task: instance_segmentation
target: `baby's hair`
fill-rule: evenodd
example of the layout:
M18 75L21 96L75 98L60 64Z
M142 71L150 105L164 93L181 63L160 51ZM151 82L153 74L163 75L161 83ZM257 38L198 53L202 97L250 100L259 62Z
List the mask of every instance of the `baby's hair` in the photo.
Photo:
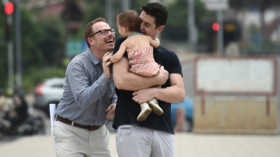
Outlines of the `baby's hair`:
M128 10L123 12L119 14L118 13L117 20L117 24L120 26L125 27L129 30L128 31L134 32L133 31L139 32L137 31L140 31L141 20L139 15L136 11L132 10Z

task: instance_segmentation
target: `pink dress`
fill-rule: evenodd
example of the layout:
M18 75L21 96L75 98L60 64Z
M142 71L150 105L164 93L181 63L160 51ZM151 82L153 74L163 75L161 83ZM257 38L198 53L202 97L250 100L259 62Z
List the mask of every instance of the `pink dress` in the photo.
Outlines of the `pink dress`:
M151 46L147 46L149 47L145 47L134 50L127 49L129 64L131 66L130 71L134 73L139 75L148 77L158 75L159 73L160 68L158 64L155 61L153 57L153 47Z

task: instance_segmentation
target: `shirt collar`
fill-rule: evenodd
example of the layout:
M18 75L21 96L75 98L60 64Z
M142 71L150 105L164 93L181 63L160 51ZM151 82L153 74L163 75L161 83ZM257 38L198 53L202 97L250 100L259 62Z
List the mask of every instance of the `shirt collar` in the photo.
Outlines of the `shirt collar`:
M90 49L89 50L88 48L87 53L91 61L96 65L100 62L99 59L96 58L96 57Z

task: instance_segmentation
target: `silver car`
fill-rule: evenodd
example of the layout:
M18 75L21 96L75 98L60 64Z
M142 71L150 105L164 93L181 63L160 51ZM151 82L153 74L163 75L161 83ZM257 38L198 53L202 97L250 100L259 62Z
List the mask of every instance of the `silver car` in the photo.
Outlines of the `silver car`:
M64 78L49 78L51 79L47 79L40 83L36 88L34 94L34 107L40 109L42 109L48 116L49 114L49 104L52 103L56 104L57 105L62 97L63 91Z

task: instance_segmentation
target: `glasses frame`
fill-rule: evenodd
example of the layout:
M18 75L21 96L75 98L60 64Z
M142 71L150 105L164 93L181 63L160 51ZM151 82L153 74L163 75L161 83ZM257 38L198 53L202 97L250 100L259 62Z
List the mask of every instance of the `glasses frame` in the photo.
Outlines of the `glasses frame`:
M91 37L99 33L101 33L103 35L108 35L109 32L112 32L110 33L115 34L115 29L104 29L100 30L90 35L90 37Z

